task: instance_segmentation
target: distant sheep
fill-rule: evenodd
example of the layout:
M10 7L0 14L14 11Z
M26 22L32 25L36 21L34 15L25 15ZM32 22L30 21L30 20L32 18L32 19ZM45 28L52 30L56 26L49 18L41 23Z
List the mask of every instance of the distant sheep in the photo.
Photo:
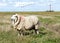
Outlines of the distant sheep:
M32 16L26 16L26 17L21 15L15 14L16 15L12 15L11 20L12 26L16 29L18 29L16 30L20 33L19 34L23 35L23 30L33 30L31 29L35 30L35 33L38 34L39 34L38 27L39 29L39 21L38 17L33 15L34 16L30 15Z

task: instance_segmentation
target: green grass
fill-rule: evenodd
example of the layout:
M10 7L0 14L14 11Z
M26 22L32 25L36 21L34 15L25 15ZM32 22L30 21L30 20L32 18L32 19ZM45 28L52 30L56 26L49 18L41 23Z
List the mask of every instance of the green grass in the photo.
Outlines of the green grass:
M60 30L60 25L57 24L57 23L60 23L60 16L59 15L60 15L60 12L0 12L0 43L60 43L60 31L56 31L56 30ZM32 33L28 35L20 36L19 38L17 34L19 33L15 30L13 28L10 27L10 18L13 14L18 13L18 14L23 14L23 15L33 15L34 14L34 15L38 15L39 19L41 21L41 25L43 25L39 28L40 34L39 35L33 34ZM53 18L42 18L46 16L46 17L49 16ZM55 28L50 28L54 26ZM56 26L53 25L57 24ZM47 29L49 29L48 31ZM51 32L50 30L52 30ZM58 28L59 25L59 28ZM47 25L45 26L45 25ZM57 29L55 30L55 29ZM2 30L4 30L2 31ZM41 16L42 16L42 17ZM47 27L47 28L46 28ZM7 30L7 31L6 30ZM30 31L29 32L30 32Z
M21 37L23 36L18 37L16 32L12 31L8 31L10 32L4 32L0 33L0 43L60 43L60 38L53 37L53 33L49 32L45 34L42 34L42 33L38 35L28 35Z
M47 24L56 23L56 21L49 18L40 18L40 20L41 22L46 24L47 22Z

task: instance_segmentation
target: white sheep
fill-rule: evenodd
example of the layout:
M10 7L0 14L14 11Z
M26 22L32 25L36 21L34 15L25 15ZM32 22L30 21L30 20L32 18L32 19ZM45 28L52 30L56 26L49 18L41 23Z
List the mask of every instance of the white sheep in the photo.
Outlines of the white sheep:
M16 15L12 15L11 20L12 26L19 31L20 34L23 35L23 30L31 30L31 29L35 30L35 33L38 34L39 34L38 27L39 29L39 21L38 17L33 15L29 16L25 16L27 17L21 15L15 14Z

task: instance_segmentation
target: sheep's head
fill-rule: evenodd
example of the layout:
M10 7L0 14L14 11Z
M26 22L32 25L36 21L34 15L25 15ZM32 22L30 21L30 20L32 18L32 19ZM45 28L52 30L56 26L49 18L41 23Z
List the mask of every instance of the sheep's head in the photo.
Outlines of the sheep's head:
M11 20L12 28L14 25L18 20L18 15L16 14L14 15L12 15Z
M20 23L24 21L24 16L16 14L14 15L12 15L11 20L11 26L13 27L17 27Z

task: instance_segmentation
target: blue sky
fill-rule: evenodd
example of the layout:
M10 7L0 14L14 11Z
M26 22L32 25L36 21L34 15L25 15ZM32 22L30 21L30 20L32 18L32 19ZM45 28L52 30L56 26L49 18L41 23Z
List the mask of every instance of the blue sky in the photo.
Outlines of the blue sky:
M0 0L0 11L44 11L49 10L49 5L51 4L52 5L52 9L56 11L60 11L60 0Z

